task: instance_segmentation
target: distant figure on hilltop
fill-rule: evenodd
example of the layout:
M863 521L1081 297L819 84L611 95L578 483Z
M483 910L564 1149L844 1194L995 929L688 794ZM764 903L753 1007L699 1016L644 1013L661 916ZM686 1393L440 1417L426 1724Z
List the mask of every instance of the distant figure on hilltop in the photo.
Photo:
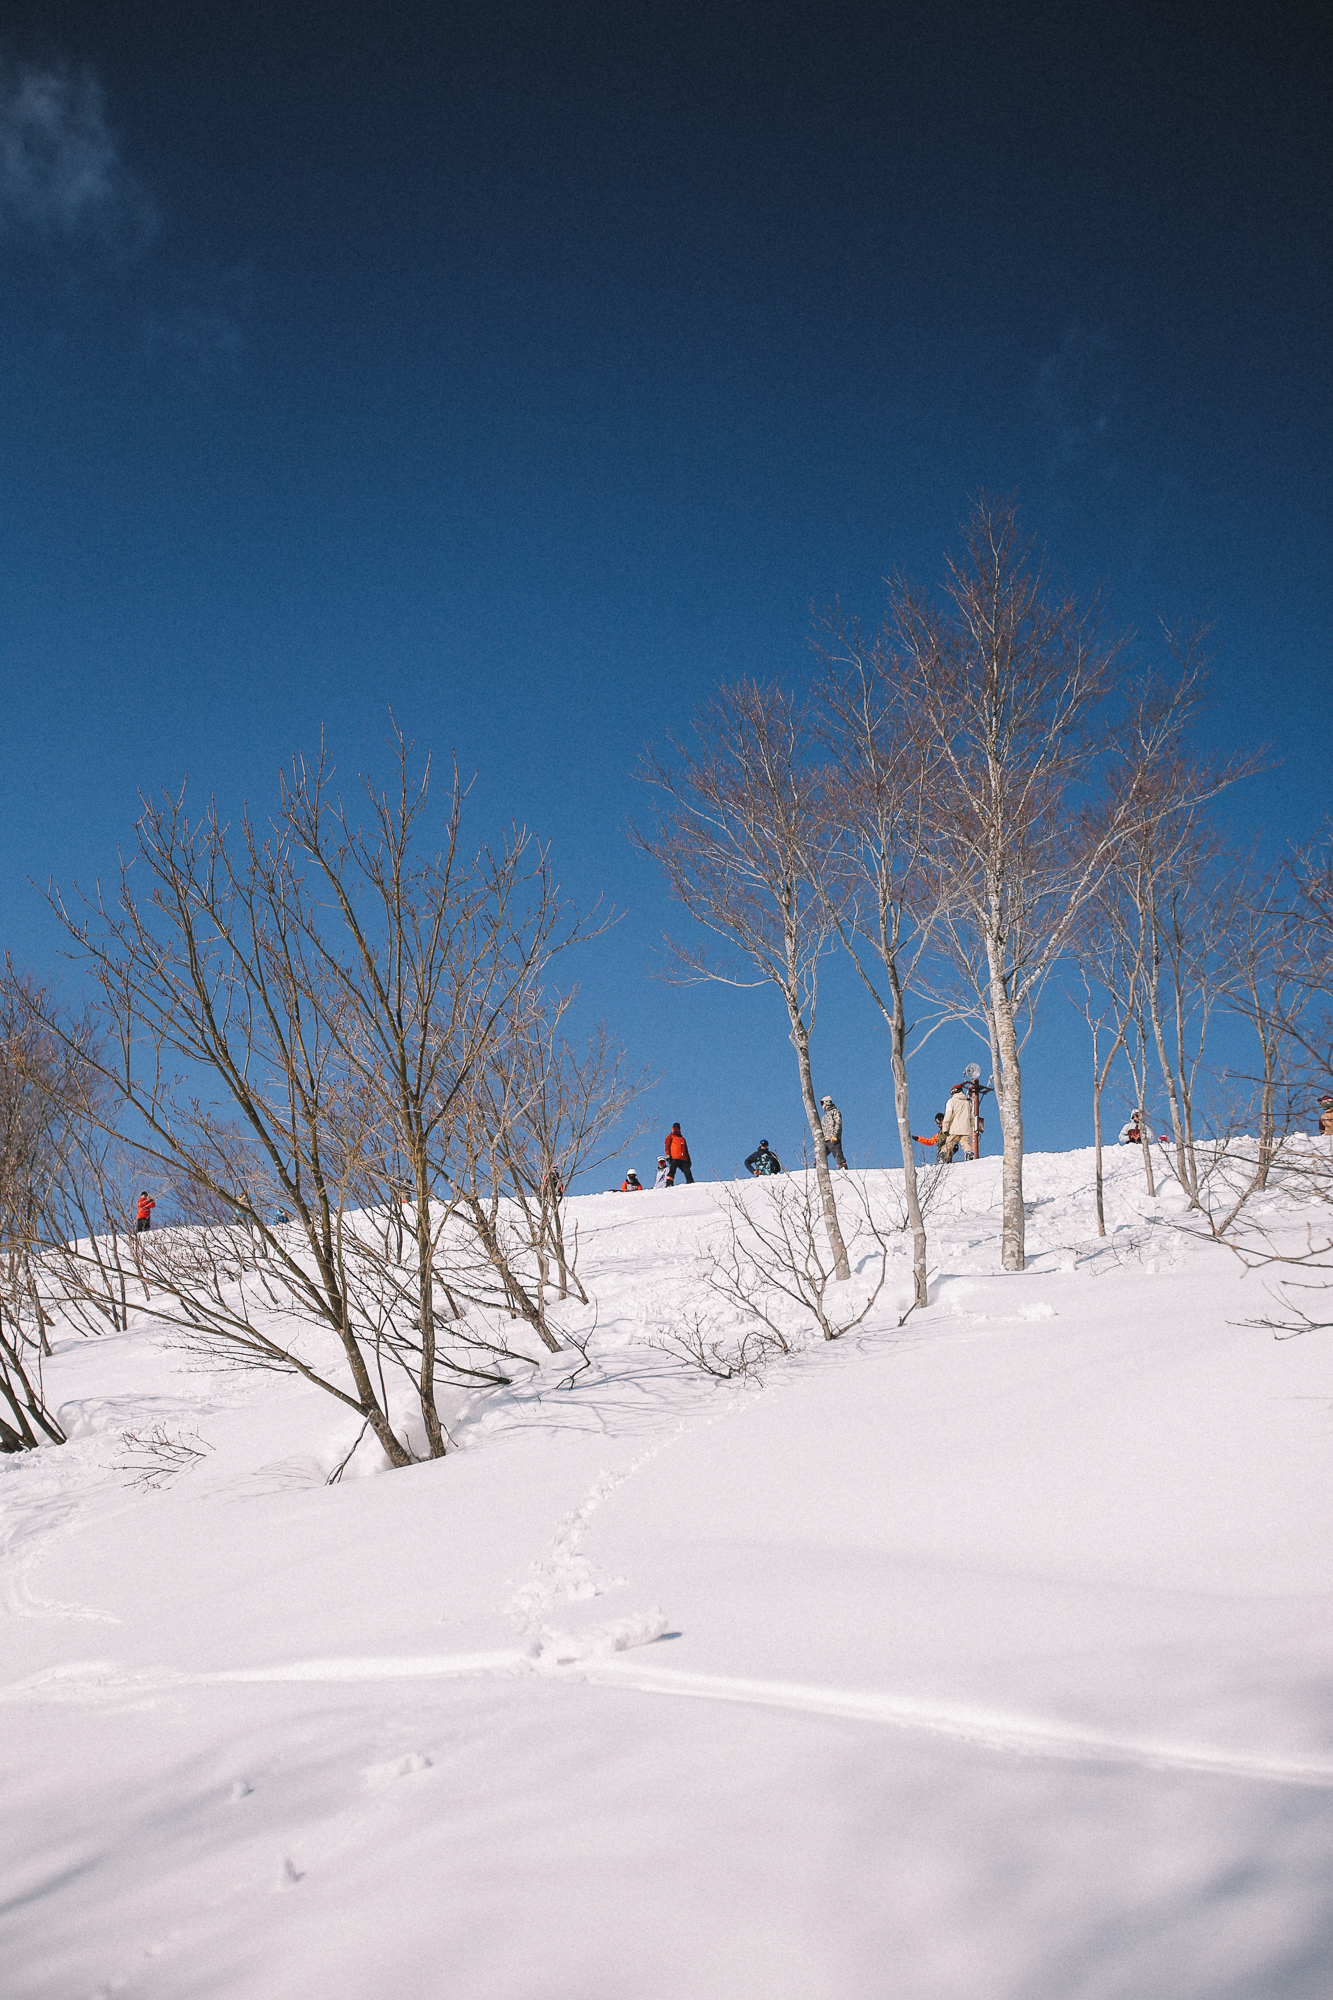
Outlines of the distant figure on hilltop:
M1319 1100L1320 1107L1319 1118L1319 1133L1323 1136L1333 1136L1333 1094L1322 1094Z
M1131 1111L1130 1119L1120 1131L1117 1143L1124 1145L1138 1145L1142 1143L1142 1112L1140 1108L1136 1108Z
M657 1170L654 1185L654 1190L670 1187L672 1183L668 1162L665 1156L659 1156L657 1163Z
M673 1123L664 1141L664 1150L668 1165L666 1185L674 1185L674 1176L678 1171L682 1173L687 1184L693 1185L692 1164L687 1142L682 1134L680 1122Z
M143 1190L138 1200L136 1212L135 1233L148 1233L151 1228L151 1215L156 1203L149 1195L147 1190Z
M629 1169L620 1189L621 1192L633 1192L644 1191L634 1168Z
M827 1159L841 1169L846 1170L846 1162L841 1141L842 1116L832 1097L827 1095L821 1099L821 1129L825 1140Z
M770 1148L767 1139L761 1139L758 1148L746 1159L744 1164L753 1177L764 1177L781 1173L782 1169L778 1157Z

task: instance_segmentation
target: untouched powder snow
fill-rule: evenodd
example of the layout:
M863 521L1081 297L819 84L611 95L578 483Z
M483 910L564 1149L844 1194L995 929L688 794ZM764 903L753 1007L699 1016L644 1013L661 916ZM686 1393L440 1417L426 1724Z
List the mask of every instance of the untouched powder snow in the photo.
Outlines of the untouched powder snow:
M356 1434L344 1411L303 1385L250 1374L198 1374L151 1327L59 1344L50 1372L72 1442L1 1463L0 1717L4 1746L0 1960L8 2000L482 1996L492 2000L1325 2000L1333 1990L1333 1368L1326 1334L1282 1341L1243 1323L1269 1310L1261 1279L1183 1231L1177 1206L1145 1200L1137 1155L1108 1160L1108 1240L1093 1235L1090 1152L1028 1159L1030 1272L999 1275L999 1160L944 1169L933 1227L931 1306L896 1326L910 1289L903 1245L877 1311L856 1334L767 1367L762 1383L714 1384L653 1344L706 1299L705 1254L722 1225L718 1187L576 1200L582 1270L599 1306L589 1361L553 1356L520 1387L459 1401L444 1462L388 1473L363 1445L341 1485L323 1483ZM131 1485L121 1433L157 1424L199 1435L203 1457L158 1491ZM1299 1233L1303 1216L1272 1197L1266 1220Z

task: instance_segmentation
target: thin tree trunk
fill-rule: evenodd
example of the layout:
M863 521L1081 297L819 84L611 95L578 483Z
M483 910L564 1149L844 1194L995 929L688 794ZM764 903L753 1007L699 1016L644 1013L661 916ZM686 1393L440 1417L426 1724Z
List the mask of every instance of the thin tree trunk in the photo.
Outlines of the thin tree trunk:
M1158 957L1154 948L1153 959L1153 976L1148 987L1148 1005L1158 1057L1168 1098L1177 1162L1178 1178L1183 1189L1189 1194L1189 1183L1186 1164L1184 1129L1176 1081L1165 1043L1157 991Z
M927 1303L927 1238L919 1197L914 1146L910 1126L908 1077L905 1053L906 1027L904 997L895 957L889 951L885 956L892 1002L890 1044L896 1115L904 1167L904 1193L913 1242L914 1306L925 1307Z
M1257 1188L1261 1191L1266 1188L1271 1162L1275 1151L1274 1140L1275 1123L1274 1112L1275 1080L1275 1061L1273 1043L1260 1031L1263 1054L1263 1074L1261 1090L1259 1161Z
M48 1335L46 1317L42 1306L35 1276L30 1271L28 1277L28 1286L33 1305L38 1327L41 1354L46 1358L52 1358L52 1350Z
M422 1345L419 1385L419 1399L430 1457L436 1460L445 1456L445 1442L436 1402L436 1343L433 1293L434 1289L433 1247L431 1239L429 1183L423 1147L416 1169L417 1246L420 1318Z
M1104 1206L1103 1151L1101 1112L1101 1099L1104 1077L1099 1065L1097 1026L1092 1027L1093 1051L1093 1099L1095 1174L1095 1201L1098 1236L1106 1237Z
M1182 979L1179 965L1173 959L1173 980L1175 999L1175 1018L1181 1098L1181 1120L1185 1161L1188 1174L1188 1187L1191 1197L1197 1197L1198 1177L1192 1123L1192 1082L1187 1085L1184 1039L1184 1005Z
M1021 1106L1021 1072L1013 1006L1002 964L1002 943L997 939L987 939L995 1045L1000 1061L996 1082L1004 1130L1002 1178L1002 1269L1019 1274L1025 1269L1025 1210L1023 1194L1023 1132Z
M558 1353L561 1347L544 1323L544 1315L533 1302L511 1268L501 1248L497 1232L478 1198L472 1193L465 1198L474 1217L478 1236L493 1267L502 1281L514 1317L522 1317L536 1332L550 1352Z
M829 1245L834 1262L834 1279L845 1280L850 1277L850 1265L838 1218L835 1197L827 1161L827 1151L814 1090L809 1053L809 1036L799 1009L789 995L788 1003L791 1020L791 1039L796 1049L803 1100L815 1155L815 1170Z

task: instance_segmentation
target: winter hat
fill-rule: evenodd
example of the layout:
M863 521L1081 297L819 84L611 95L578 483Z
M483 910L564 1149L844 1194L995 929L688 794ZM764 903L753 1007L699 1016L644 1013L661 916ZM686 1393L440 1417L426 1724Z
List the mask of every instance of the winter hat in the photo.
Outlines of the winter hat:
M830 1095L826 1095L819 1100L823 1106L832 1105L833 1101Z
M759 1142L761 1148L767 1148L770 1142L765 1138Z
M673 1133L679 1133L681 1129L680 1123L679 1121L675 1121L672 1126Z
M659 1156L657 1162L660 1167L667 1164L666 1156Z

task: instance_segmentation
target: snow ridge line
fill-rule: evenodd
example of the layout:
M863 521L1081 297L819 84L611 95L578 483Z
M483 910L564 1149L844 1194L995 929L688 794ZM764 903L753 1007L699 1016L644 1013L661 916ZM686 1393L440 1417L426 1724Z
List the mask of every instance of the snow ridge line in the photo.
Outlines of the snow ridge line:
M1214 1749L1208 1746L1135 1740L1058 1723L962 1707L932 1704L916 1698L684 1672L609 1660L584 1666L579 1677L595 1684L624 1686L639 1692L729 1702L880 1724L1001 1751L1070 1761L1120 1764L1333 1790L1333 1764Z

